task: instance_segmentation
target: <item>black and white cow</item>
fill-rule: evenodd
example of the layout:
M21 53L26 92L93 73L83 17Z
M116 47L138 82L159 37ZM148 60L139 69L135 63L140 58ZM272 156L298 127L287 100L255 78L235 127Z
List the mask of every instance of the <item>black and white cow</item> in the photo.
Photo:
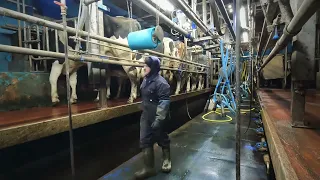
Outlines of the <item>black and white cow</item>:
M141 29L139 22L133 19L122 17L112 17L104 14L104 33L105 37L106 37L118 40L122 42L127 42L124 40L131 31L136 31ZM59 97L57 91L57 81L59 76L66 73L64 59L58 59L52 64L52 68L50 74L51 93L52 103L55 104L59 102ZM71 99L71 103L76 103L77 99L76 87L77 83L77 70L86 63L80 61L76 61L70 60L69 66L70 78L70 85L72 90ZM112 48L115 45L110 45L111 47L107 48L106 47L104 51L106 55L110 55L114 56L132 59L132 53L124 53L120 50ZM135 72L135 67L124 67L115 69L126 73L118 73L124 76L127 74L131 82L132 77ZM58 31L59 43L59 52L64 52L64 46L63 41L64 39L62 31ZM110 95L110 77L114 68L115 67L107 66L106 65L108 74L107 79L108 95ZM71 49L75 49L75 42L69 39L68 46L69 54L75 53L69 50ZM133 101L132 92L129 99L129 102Z

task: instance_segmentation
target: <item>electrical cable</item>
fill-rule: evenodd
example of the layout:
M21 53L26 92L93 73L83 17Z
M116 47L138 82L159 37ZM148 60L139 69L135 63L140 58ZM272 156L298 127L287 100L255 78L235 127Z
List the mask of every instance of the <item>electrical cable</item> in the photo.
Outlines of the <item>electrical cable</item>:
M187 114L190 119L191 121L192 119L189 112L188 103L186 98L186 102Z

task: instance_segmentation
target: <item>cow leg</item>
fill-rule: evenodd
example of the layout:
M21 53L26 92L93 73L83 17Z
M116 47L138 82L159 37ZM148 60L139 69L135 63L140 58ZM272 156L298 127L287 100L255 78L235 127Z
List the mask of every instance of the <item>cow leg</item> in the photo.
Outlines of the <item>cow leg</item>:
M139 69L138 69L135 67L129 67L123 66L124 71L126 72L127 76L129 79L131 84L130 95L130 96L127 102L129 103L133 103L133 102L137 97L137 87L138 81L137 81L139 78Z
M61 73L63 68L63 64L59 64L59 63L60 62L56 61L52 64L52 68L51 70L49 79L51 86L51 94L52 102L54 105L60 102L59 99L59 97L57 91L57 83L58 77L59 77Z
M107 73L106 80L106 98L109 99L111 94L110 91L110 86L111 78ZM99 100L99 91L98 91L96 99L93 101L98 102Z
M204 84L205 80L204 76L202 76L201 91L203 88L204 90Z
M190 85L191 77L192 76L188 76L187 85L187 92L190 92L190 88L191 84Z
M199 75L199 79L198 86L197 90L201 90L202 84L202 75Z
M198 85L197 81L198 77L197 79L197 75L193 75L192 78L192 91L195 91L197 87L197 83Z
M137 82L130 79L131 85L131 91L130 96L128 100L128 103L133 103L133 102L137 97Z
M115 98L115 99L119 99L120 97L121 92L122 88L122 86L124 79L120 77L118 79L118 87L117 94Z
M177 87L176 88L175 95L178 95L180 93L181 87L181 79L178 79L177 82Z
M76 86L77 84L77 72L75 72L71 74L70 79L70 84L72 91L70 102L73 104L77 102Z
M110 89L111 83L111 79L110 70L108 69L106 69L106 87L107 91L106 94L106 98L109 99L111 95Z
M177 79L177 84L175 92L175 95L179 94L181 89L181 83L182 77L179 73L175 73L176 81Z

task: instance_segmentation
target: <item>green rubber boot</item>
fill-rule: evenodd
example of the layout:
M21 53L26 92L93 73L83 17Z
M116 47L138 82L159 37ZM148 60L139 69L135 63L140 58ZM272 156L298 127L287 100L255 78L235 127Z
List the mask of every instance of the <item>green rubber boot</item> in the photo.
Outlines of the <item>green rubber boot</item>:
M144 165L145 167L141 170L135 173L135 179L145 179L156 175L156 172L154 166L154 152L153 148L147 148L142 150Z

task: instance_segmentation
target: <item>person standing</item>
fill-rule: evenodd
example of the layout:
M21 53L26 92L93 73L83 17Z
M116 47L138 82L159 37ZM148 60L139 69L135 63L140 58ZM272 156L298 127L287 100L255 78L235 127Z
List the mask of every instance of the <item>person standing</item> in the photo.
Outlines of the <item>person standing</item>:
M145 76L140 88L142 97L142 109L143 111L140 120L140 147L142 150L144 168L139 171L135 173L135 179L144 179L156 175L156 171L154 165L154 151L153 146L155 142L162 148L163 153L162 172L169 173L171 170L170 145L170 140L168 134L164 130L163 124L166 119L169 111L170 101L170 86L166 80L159 74L160 70L160 62L159 58L152 56L145 58Z

